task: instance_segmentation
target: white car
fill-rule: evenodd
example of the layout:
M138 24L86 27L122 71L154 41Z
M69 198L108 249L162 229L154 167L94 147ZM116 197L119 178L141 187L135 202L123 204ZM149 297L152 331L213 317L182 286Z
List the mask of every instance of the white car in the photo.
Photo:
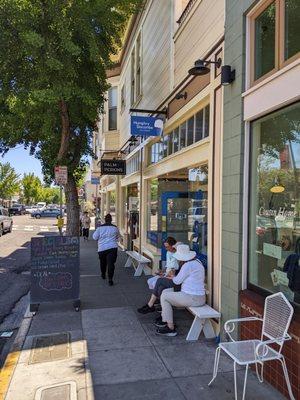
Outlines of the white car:
M26 207L26 212L29 214L31 214L39 209L40 208L36 205L28 207Z
M13 225L13 221L9 214L8 210L1 206L0 207L0 238L4 232L11 232L12 230Z

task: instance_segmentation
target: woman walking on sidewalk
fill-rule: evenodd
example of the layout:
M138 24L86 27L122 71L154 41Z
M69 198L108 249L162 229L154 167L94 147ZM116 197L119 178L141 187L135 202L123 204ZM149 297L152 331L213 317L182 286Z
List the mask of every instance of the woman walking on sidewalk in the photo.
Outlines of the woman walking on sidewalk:
M98 251L100 263L101 273L102 278L106 280L106 272L108 272L108 277L110 287L113 285L113 279L115 267L115 263L117 258L118 246L118 242L120 235L119 230L116 226L112 224L112 217L109 213L105 217L105 223L99 226L96 230L93 235L93 239L98 241Z
M86 210L81 218L82 228L82 235L84 239L84 240L88 240L89 236L89 232L91 223L91 218L89 216L87 211Z

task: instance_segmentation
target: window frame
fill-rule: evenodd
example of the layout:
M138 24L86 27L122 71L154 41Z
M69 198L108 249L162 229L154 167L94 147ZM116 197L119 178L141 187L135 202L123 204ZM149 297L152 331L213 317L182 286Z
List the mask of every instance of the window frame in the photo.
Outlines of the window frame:
M278 31L278 24L279 20L278 16L279 10L278 4L278 0L266 0L252 13L248 17L250 20L250 85L253 86L258 83L270 76L274 74L279 68L278 61L279 42ZM256 20L273 2L275 5L275 64L273 69L255 80L255 24Z
M116 131L118 128L118 86L113 86L109 88L108 93L108 131ZM116 110L116 123L115 128L111 128L110 123L110 111L112 110ZM116 90L116 106L111 106L110 103L110 93L114 90Z
M135 58L135 102L139 101L142 96L142 37L141 32L140 32L137 37L135 48L135 53L136 51Z
M275 113L290 107L294 104L300 103L297 101L292 103L282 106L265 114L251 121L249 129L250 135L249 142L248 155L249 171L246 179L247 181L248 191L246 195L247 197L247 203L248 205L246 221L247 242L246 251L246 256L244 266L246 274L245 279L246 288L245 286L244 289L247 289L265 298L276 293L277 292L272 292L267 289L263 287L250 282L250 249L251 225L250 221L251 215L250 205L251 199L251 194L252 164L253 144L252 140L253 124L259 120L264 118L270 116ZM296 314L300 316L300 304L289 300L293 306Z
M249 29L248 36L250 40L249 44L250 50L250 63L249 67L250 75L250 87L252 87L269 77L287 65L300 58L300 51L286 60L284 59L285 49L285 6L286 0L263 0L260 4L247 14L247 18L249 22ZM255 21L273 2L275 5L275 64L273 69L255 80Z
M136 100L136 86L135 67L135 46L132 50L131 55L131 69L130 88L130 98L131 106L133 106L135 104Z
M125 81L121 88L120 99L120 114L121 114L125 111L126 107L126 86Z

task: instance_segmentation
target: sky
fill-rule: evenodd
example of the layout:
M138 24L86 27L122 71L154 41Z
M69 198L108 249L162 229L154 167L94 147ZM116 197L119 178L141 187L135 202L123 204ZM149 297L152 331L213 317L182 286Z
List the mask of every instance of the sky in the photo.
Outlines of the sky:
M16 148L12 149L3 157L0 155L0 163L8 162L15 168L16 172L22 176L26 173L32 172L42 180L43 180L42 168L40 162L34 157L29 155L29 150L25 150L23 147L17 146Z

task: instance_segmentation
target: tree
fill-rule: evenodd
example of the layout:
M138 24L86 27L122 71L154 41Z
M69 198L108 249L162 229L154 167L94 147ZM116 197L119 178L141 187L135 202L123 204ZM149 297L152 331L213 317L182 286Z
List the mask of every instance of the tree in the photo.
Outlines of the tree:
M117 53L129 17L136 9L141 0L36 0L0 0L0 151L4 152L18 144L22 144L40 159L47 182L52 182L54 165L66 165L68 169L68 182L64 187L67 206L68 217L67 234L77 235L79 231L79 208L76 184L76 177L85 168L87 156L92 154L91 141L98 117L103 107L104 95L108 88L106 81L106 69L112 66L110 59L112 55Z
M47 186L43 186L45 187L42 187L39 195L39 201L43 201L47 203L48 204L58 204L60 200L60 193L59 188Z
M40 179L32 173L28 173L30 174L24 174L24 176L21 182L23 191L23 197L26 204L30 204L35 203L39 201L42 189L42 185Z
M0 161L0 199L5 200L10 200L13 195L17 192L18 192L20 188L19 177L14 168L8 163L1 163Z

